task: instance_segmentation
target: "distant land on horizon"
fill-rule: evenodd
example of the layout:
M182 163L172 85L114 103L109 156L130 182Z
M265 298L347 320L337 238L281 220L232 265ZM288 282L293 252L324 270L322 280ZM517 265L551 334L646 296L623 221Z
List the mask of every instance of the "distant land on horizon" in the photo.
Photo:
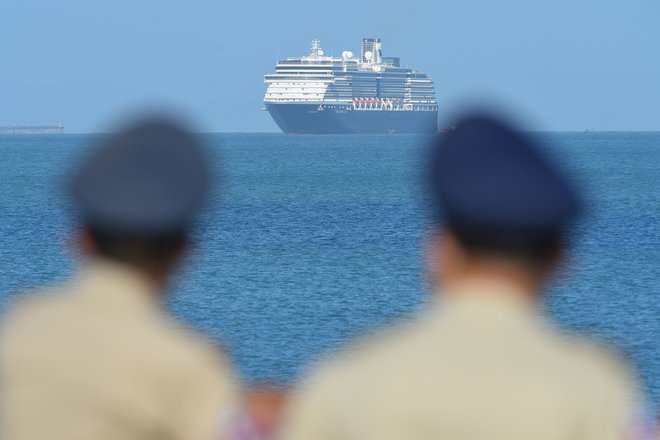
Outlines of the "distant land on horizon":
M64 132L64 126L60 123L61 124L49 125L8 125L0 126L0 134L19 134L17 135L26 134L60 134Z

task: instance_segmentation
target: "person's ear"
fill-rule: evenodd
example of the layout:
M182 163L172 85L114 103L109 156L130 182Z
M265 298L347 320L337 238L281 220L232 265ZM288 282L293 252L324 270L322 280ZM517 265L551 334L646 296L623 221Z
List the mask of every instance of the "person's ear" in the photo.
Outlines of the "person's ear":
M428 277L432 287L436 288L440 285L446 283L463 270L466 258L465 252L450 229L444 227L434 229L434 230L429 236L426 248L426 264Z
M442 231L436 228L431 231L426 238L425 247L425 266L427 279L433 291L436 290L442 281L441 271L441 249Z
M550 257L542 272L542 276L546 279L551 277L554 273L561 269L566 262L567 258L567 254L562 243L558 240L554 246Z
M179 236L178 238L177 245L177 258L180 259L186 254L190 247L191 243L190 244L190 239L187 234L182 232Z
M463 248L451 230L445 227L435 229L428 237L426 249L426 257L427 275L432 287L436 288L442 284L446 284L464 271L467 261L467 256Z
M184 262L189 250L191 246L191 240L189 236L186 232L182 231L176 235L176 241L174 242L174 246L168 257L166 266L169 270L174 267Z
M88 255L96 252L97 248L97 245L92 235L89 230L83 227L79 227L70 232L67 242L67 247L73 254L80 255Z

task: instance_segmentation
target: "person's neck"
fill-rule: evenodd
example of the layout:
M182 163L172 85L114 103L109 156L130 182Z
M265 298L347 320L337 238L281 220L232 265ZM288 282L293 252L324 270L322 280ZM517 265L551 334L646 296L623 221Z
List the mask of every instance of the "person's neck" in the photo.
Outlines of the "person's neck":
M169 276L161 271L157 271L150 268L126 263L100 255L91 255L91 262L100 262L103 264L115 266L131 273L138 278L144 281L149 287L149 291L156 297L160 297L164 295L167 289L169 281Z
M169 276L168 276L160 271L157 271L146 268L139 268L135 268L140 272L151 282L157 287L156 291L161 293L166 291L169 283Z
M542 276L508 261L490 261L478 261L467 264L458 272L450 274L446 274L442 282L447 287L460 284L477 283L494 284L509 287L501 290L521 297L521 299L534 302L541 296L544 280Z

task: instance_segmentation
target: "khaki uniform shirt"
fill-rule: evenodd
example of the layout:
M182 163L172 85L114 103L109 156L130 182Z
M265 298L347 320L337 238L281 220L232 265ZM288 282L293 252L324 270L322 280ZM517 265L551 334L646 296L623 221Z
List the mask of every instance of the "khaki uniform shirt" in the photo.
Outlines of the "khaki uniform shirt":
M98 261L91 263L76 281L56 292L34 295L15 308L3 324L0 338L0 436L3 440L112 439L184 439L189 440L217 438L223 416L234 402L234 385L228 367L208 344L177 327L159 308L157 294L150 283L132 270L114 263Z
M285 440L504 440L622 440L630 428L634 392L631 381L621 364L612 356L592 345L564 336L549 326L537 315L535 306L506 286L472 282L454 286L440 307L436 306L423 318L376 340L367 341L338 359L328 361L315 372L293 398L283 436Z

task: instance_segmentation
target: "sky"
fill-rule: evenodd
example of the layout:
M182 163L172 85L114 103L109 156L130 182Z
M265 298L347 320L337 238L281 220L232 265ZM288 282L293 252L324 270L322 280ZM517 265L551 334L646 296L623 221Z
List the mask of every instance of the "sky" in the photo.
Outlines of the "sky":
M263 109L264 74L273 71L277 59L308 54L311 39L319 38L326 54L340 55L343 49L358 52L362 37L381 37L384 56L401 56L402 64L433 75L442 120L466 107L484 104L511 112L525 120L531 130L660 130L660 2L656 0L481 0L318 1L138 0L0 0L0 125L63 123L67 132L99 132L134 113L155 110L184 115L201 131L224 132L274 132L279 130Z

